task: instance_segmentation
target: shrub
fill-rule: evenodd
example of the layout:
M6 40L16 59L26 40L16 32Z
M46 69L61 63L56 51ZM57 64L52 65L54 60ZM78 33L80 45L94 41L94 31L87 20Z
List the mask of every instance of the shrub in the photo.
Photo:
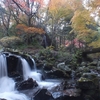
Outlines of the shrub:
M21 40L19 37L13 36L10 37L6 36L7 37L2 37L4 38L0 39L0 43L3 47L10 48L14 48L23 42Z

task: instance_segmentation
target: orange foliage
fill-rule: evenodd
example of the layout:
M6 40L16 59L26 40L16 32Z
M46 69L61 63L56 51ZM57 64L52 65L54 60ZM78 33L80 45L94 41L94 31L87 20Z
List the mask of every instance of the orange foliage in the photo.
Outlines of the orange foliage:
M27 27L29 28L25 29L25 32L31 34L35 33L40 34L45 34L45 31L43 29L39 28L31 27Z
M16 28L18 31L17 35L18 34L23 34L21 33L28 34L45 34L45 32L42 28L30 27L27 26L23 24L18 24L16 27Z

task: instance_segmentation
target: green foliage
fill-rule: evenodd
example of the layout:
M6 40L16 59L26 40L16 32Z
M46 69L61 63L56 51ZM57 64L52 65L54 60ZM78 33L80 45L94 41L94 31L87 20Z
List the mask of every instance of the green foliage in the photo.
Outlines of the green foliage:
M16 24L15 24L11 26L8 31L10 36L16 35Z
M71 64L74 68L77 68L81 62L82 60L82 54L81 50L77 50L75 53L75 54L72 55L72 59Z

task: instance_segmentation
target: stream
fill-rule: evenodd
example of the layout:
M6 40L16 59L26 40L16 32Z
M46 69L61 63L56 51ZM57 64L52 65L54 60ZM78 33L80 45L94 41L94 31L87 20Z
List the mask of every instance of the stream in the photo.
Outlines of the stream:
M31 100L31 98L27 95L18 91L15 87L15 83L16 83L13 79L13 78L8 77L7 69L6 56L3 54L1 54L0 57L0 97L1 99L12 100ZM23 74L24 80L28 80L26 79L31 78L37 82L40 88L47 88L49 90L54 87L60 84L60 81L56 80L47 80L43 81L41 77L43 76L39 73L37 73L36 66L36 64L34 64L35 68L34 70L31 70L29 65L27 61L23 58L19 57L21 61L22 65ZM35 63L34 60L33 61L32 59L33 63Z

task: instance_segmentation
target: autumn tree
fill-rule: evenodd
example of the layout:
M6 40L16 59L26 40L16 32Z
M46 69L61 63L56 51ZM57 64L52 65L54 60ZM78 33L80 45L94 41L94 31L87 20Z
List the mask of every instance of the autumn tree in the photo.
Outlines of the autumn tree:
M93 42L89 44L89 46L98 47L100 47L99 43L100 41L100 34L99 36L100 32L99 28L100 26L100 20L99 22L100 16L100 0L87 0L83 3L85 4L85 9L86 7L87 11L88 9L91 14L91 16L95 19L96 27L94 27L98 29L97 33L98 33L96 37L98 37L93 41L91 41ZM95 37L94 36L94 38L95 38Z
M93 41L96 37L98 32L97 31L97 26L93 17L91 15L90 17L90 12L88 10L84 9L80 10L82 11L78 10L76 11L71 21L72 22L72 26L73 30L76 35L78 39L83 40L85 42L89 43Z
M49 17L48 24L49 22L48 26L49 26L51 30L50 34L51 33L52 44L55 40L56 42L55 38L56 40L55 36L58 34L62 35L61 34L62 30L62 26L66 26L70 21L70 19L71 19L73 15L73 11L71 10L69 5L68 4L66 0L61 0L63 1L59 0L50 0L48 11Z
M17 34L18 36L22 38L22 40L28 44L32 43L34 39L37 35L41 35L46 33L45 32L42 28L30 27L27 26L23 24L19 24L16 26Z
M26 15L27 25L29 26L33 26L33 20L34 16L36 18L38 18L38 11L41 6L42 6L43 2L42 0L3 0L5 1L7 6L11 7L13 11L13 15L16 21L18 22L18 19L21 21L19 17L21 16L19 16L21 11L21 15L24 15L24 18ZM10 5L9 3L10 1Z

